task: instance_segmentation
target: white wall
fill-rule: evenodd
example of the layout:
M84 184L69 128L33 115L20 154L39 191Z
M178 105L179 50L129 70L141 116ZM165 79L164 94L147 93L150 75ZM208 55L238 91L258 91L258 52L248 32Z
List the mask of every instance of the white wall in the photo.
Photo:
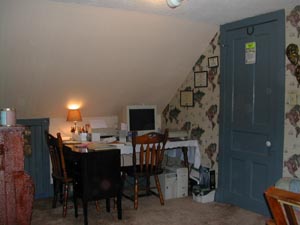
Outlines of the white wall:
M14 107L17 111L17 118L64 117L68 103L79 103L82 108L82 114L89 117L117 115L122 106L130 104L156 104L160 111L171 98L186 76L213 34L219 28L215 25L149 14L70 3L66 3L44 0L5 0L0 3L0 107Z

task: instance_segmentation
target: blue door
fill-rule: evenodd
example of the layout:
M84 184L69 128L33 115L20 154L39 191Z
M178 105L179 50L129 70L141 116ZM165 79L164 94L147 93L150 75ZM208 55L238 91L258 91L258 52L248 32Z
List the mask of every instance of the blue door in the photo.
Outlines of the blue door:
M268 215L268 211L264 196L264 192L269 186L274 184L282 175L282 170L284 114L284 94L285 78L284 74L285 54L285 39L284 12L283 10L232 23L221 26L221 83L220 146L219 187L217 193L217 200L223 202L234 204L249 210Z

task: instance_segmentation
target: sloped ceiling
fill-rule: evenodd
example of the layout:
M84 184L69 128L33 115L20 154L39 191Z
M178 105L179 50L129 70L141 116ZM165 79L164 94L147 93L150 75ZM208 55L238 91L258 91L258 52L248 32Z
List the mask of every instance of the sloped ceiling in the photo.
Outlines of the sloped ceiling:
M81 105L83 116L103 116L118 115L123 106L130 104L156 104L161 111L169 101L192 68L194 64L222 23L282 8L289 2L284 0L249 1L185 0L179 8L169 9L164 0L130 0L124 1L108 0L76 0L71 1L29 0L24 1L14 0L0 2L0 107L16 107L18 118L61 117L65 117L67 106L73 102ZM231 2L237 3L244 11L239 11Z

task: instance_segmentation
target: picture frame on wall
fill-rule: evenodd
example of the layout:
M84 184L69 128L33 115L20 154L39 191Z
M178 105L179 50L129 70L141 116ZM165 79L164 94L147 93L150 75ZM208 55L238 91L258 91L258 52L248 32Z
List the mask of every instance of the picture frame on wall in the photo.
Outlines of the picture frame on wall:
M219 65L219 63L218 56L212 56L214 57L209 57L208 60L208 67L211 68L218 67Z
M194 72L194 87L196 88L207 87L208 85L208 71L201 71L199 72Z
M194 106L194 102L193 91L189 90L183 90L185 91L180 91L180 106L185 107L192 107Z

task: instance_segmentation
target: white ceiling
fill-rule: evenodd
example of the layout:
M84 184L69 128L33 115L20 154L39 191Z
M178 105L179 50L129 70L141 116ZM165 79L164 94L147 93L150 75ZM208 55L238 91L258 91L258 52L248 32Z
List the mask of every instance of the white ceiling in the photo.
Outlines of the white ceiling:
M299 4L300 0L183 0L182 4L179 7L172 9L168 7L165 0L52 0L54 1L74 3L90 5L101 7L113 8L117 9L137 11L138 12L149 13L166 16L171 16L183 19L187 19L195 21L206 22L219 25L249 17L285 8L289 5Z

